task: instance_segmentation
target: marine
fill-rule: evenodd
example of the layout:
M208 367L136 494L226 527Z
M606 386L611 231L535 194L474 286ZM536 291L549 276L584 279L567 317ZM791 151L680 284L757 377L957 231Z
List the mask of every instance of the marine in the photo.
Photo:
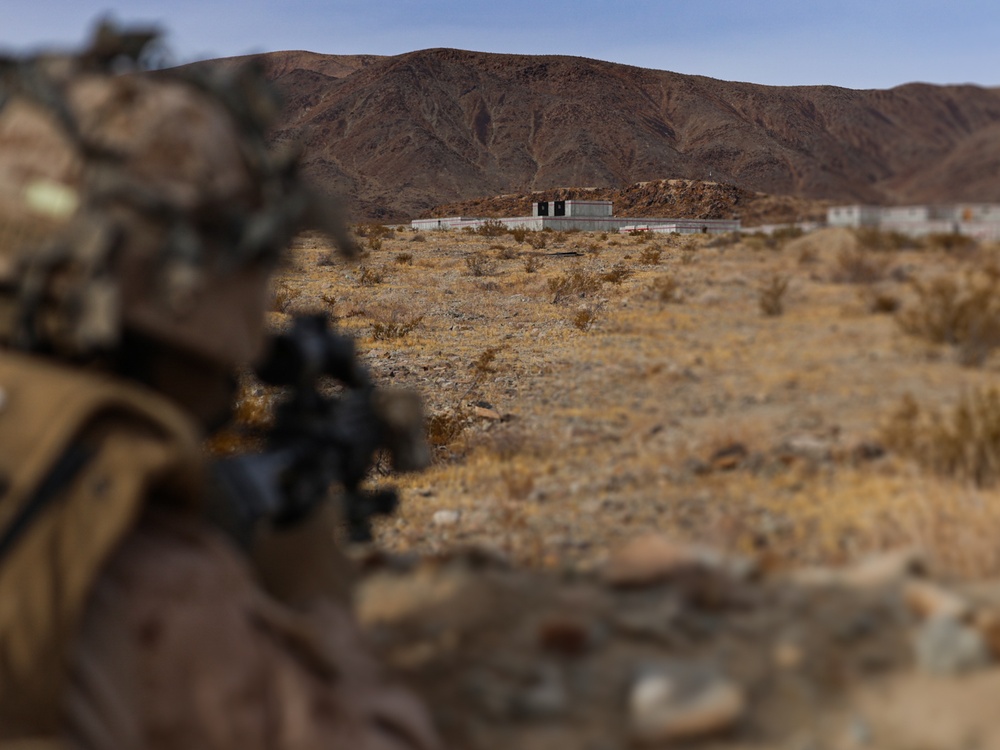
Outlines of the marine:
M264 319L271 276L291 238L305 227L325 228L349 251L344 229L300 175L294 150L275 154L266 144L267 127L279 109L276 97L252 68L223 73L141 70L156 34L101 25L88 48L77 54L48 54L0 59L0 748L437 748L440 742L420 701L387 677L365 647L351 614L345 562L334 546L335 508L320 504L290 522L266 527L244 545L211 520L219 490L202 446L204 437L229 418L237 376L269 348Z

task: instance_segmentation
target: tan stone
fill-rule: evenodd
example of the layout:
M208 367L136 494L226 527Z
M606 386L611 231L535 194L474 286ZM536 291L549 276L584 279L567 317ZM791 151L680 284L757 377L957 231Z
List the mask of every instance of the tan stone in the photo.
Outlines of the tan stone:
M607 583L616 586L638 586L651 584L664 579L681 569L704 564L706 555L702 549L693 545L675 542L660 534L652 533L635 537L611 554L604 576Z
M675 683L666 675L652 675L641 679L633 688L630 698L630 716L633 741L640 744L655 743L696 738L719 732L733 725L746 710L746 700L743 690L738 686L724 679L716 680L689 698L682 700L677 697Z
M913 580L906 583L903 589L903 599L909 609L922 619L929 619L933 617L949 617L960 621L971 615L971 609L969 603L957 594L929 581Z

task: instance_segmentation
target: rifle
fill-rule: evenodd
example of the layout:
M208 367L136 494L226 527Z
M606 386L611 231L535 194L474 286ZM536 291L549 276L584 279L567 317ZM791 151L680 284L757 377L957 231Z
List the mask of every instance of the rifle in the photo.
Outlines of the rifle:
M381 449L388 452L394 470L407 472L427 467L430 456L423 430L423 416L418 396L410 392L377 389L365 367L358 361L352 339L331 330L324 314L297 316L288 331L272 338L270 350L256 370L257 377L268 385L285 387L286 393L275 409L273 424L265 434L265 450L221 459L213 463L213 476L223 498L210 506L210 515L244 544L248 544L257 525L265 520L279 527L294 524L304 518L339 484L349 536L352 541L371 541L371 518L392 513L399 503L395 488L367 491L360 488ZM319 386L325 378L340 382L339 393L324 395Z

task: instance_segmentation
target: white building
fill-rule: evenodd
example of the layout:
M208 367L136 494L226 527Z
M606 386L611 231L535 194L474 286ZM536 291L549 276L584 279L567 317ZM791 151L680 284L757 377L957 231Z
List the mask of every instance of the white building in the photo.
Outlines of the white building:
M886 207L859 205L832 207L828 209L827 222L829 226L858 228L867 227L904 234L915 237L941 233L957 233L983 240L1000 240L1000 204L950 204L948 205L898 206Z
M487 222L499 222L510 228L522 228L539 231L544 229L613 232L620 232L626 227L635 232L640 226L643 231L716 234L740 231L740 220L708 220L657 218L630 218L614 217L611 201L566 200L562 201L541 201L532 203L532 216L487 219L483 218L453 217L412 220L411 228L418 230L478 228Z

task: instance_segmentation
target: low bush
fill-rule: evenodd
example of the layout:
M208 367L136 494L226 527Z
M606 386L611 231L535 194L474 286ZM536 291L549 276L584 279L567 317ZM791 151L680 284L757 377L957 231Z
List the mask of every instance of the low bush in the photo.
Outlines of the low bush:
M875 283L883 279L892 260L891 256L869 252L859 249L845 249L838 253L835 259L830 281L837 283L860 284L870 284Z
M997 274L988 270L984 272L968 272L962 277L940 276L926 282L915 280L910 282L917 296L917 302L897 315L898 324L904 332L937 344L944 344L956 347L959 361L965 366L979 366L1000 344L1000 286Z
M758 301L761 312L766 316L773 317L782 315L784 310L783 299L789 284L789 277L775 273L758 289Z
M881 431L881 437L886 447L915 460L921 466L935 473L968 481L979 487L994 486L1000 478L1000 392L994 387L965 394L950 413L921 407L913 397L908 395L891 415Z
M602 279L593 274L580 270L575 270L566 274L548 279L548 289L553 296L552 303L558 303L572 296L584 296L598 291L602 285Z
M475 229L475 233L481 236L488 237L497 237L508 233L508 228L504 223L496 219L488 219Z
M926 236L926 242L927 246L932 249L942 250L948 252L961 251L965 251L973 249L977 246L977 241L973 238L969 236L957 233L936 233Z
M662 252L660 248L653 246L646 246L641 252L637 261L646 265L656 265L660 263Z
M582 331L586 331L590 329L597 320L597 315L595 311L588 309L580 309L573 315L572 320L573 325L578 329Z
M423 319L423 315L407 319L397 319L394 317L374 321L372 327L372 336L375 340L384 341L399 339L405 336L417 328Z
M377 269L367 266L361 266L356 270L356 275L358 282L361 286L374 286L381 283L385 280L387 275L384 269Z
M677 303L681 301L680 290L680 285L674 274L666 274L655 278L650 285L649 290L653 297L662 305L666 304Z
M602 280L613 284L620 284L625 280L632 276L634 272L632 268L623 263L616 263L605 273L601 277Z
M465 263L469 273L475 277L479 277L491 275L496 271L496 262L484 252L475 252L465 257Z

